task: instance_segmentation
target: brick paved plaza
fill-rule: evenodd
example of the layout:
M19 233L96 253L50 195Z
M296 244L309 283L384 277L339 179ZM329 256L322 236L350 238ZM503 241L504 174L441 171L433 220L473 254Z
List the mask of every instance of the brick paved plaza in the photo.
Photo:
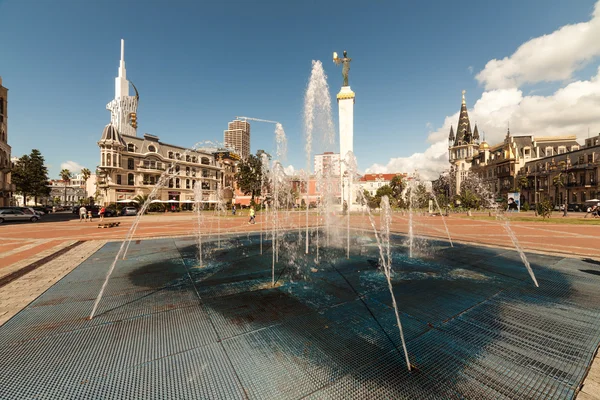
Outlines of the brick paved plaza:
M66 333L75 332L86 325L82 319L88 311L89 305L89 300L96 295L87 293L85 302L68 303L65 299L71 295L63 296L64 290L72 285L76 285L79 281L83 282L91 278L84 278L84 271L93 274L95 280L92 282L101 282L96 279L102 279L111 261L111 256L114 258L118 243L126 236L134 221L134 217L119 217L121 218L108 219L107 222L121 222L118 227L103 229L98 229L98 221L88 222L80 222L76 220L49 221L50 218L44 222L33 224L5 224L0 227L0 237L2 240L0 247L0 280L5 279L0 288L0 325L5 324L6 328L0 326L0 337L4 335L12 341L10 345L7 349L15 346L17 342L22 342L26 349L33 352L35 347L31 347L31 341L37 334L41 340L43 338L56 337L60 333ZM594 220L586 220L579 224L569 224L561 223L561 217L555 216L553 220L545 222L529 222L513 221L509 224L514 231L521 245L527 252L530 256L534 270L539 272L544 283L544 292L543 296L552 296L552 289L549 293L548 282L554 282L556 272L549 271L544 273L543 263L555 264L559 269L561 275L564 271L568 280L575 279L569 285L574 288L578 285L582 285L577 295L571 295L573 300L569 303L569 307L582 307L583 304L589 304L589 313L593 310L600 309L600 305L588 302L593 300L590 296L593 291L595 275L598 268L598 260L600 260L600 250L598 244L600 230L600 226L596 225ZM123 315L130 313L127 308L116 308L117 314L111 311L120 293L115 293L114 290L118 291L121 283L123 274L128 273L130 277L129 279L139 280L144 278L132 278L140 275L137 273L131 273L130 268L139 268L141 260L148 260L141 263L148 262L152 264L155 257L161 258L163 254L167 255L173 253L175 257L182 257L184 264L187 265L188 261L187 256L191 260L194 256L193 251L187 250L185 246L194 246L194 240L189 237L194 235L197 229L197 221L194 214L188 213L174 214L170 214L147 215L142 218L133 238L134 239L130 261L125 261L121 267L119 274L115 278L115 286L111 289L113 291L108 298L104 308L101 307L101 314L100 323L105 323L112 324L116 321L127 317ZM451 235L453 241L458 244L456 251L450 251L446 257L450 260L457 262L464 259L467 265L469 257L476 257L477 259L469 261L472 263L477 263L480 256L482 261L486 257L494 257L498 260L508 260L503 264L498 264L491 261L483 262L491 268L498 268L502 269L501 275L503 274L510 275L514 273L513 269L523 276L522 281L519 285L514 288L515 294L529 298L536 295L536 291L532 287L531 283L527 278L523 268L513 250L514 246L504 227L505 222L487 218L483 215L472 218L466 218L465 216L453 215L445 220ZM230 309L232 306L227 303L221 303L219 299L226 293L225 299L229 298L229 301L239 302L246 307L251 303L269 304L269 307L275 307L274 304L286 303L292 300L286 298L284 302L281 298L273 299L262 297L273 295L266 292L263 293L260 298L254 298L250 295L255 289L246 292L240 289L236 289L231 293L231 286L223 286L223 282L229 282L229 280L221 281L224 277L217 278L210 278L210 274L205 277L202 274L202 279L207 279L209 282L213 279L218 286L220 293L218 296L212 292L202 292L207 288L195 288L200 291L200 297L214 300L206 300L213 311L209 311L208 314L201 317L220 320L212 314L217 310L222 314L219 318L223 318L223 315L233 318L234 325L226 328L227 324L222 328L227 330L227 332L220 332L217 326L218 336L225 341L225 347L224 351L232 351L233 347L228 350L227 346L242 346L236 343L235 335L242 334L243 331L251 332L259 326L263 328L271 324L266 320L262 320L261 311L254 306L249 311L252 315L237 315L237 311L234 312L234 316L230 315L234 309ZM269 383L264 383L270 391L262 391L261 386L256 386L257 382L251 376L239 376L239 387L232 383L232 386L226 389L223 385L219 386L214 379L219 380L214 371L209 374L212 378L203 383L202 390L197 388L193 389L201 392L189 392L202 394L213 393L209 398L267 398L274 393L278 393L289 398L298 398L307 393L302 390L312 390L307 388L314 386L317 387L321 385L314 382L310 383L307 381L298 382L298 386L295 390L287 391L278 386L269 386ZM203 232L205 240L209 241L216 238L220 234L224 238L233 234L249 232L248 238L252 232L256 233L272 229L272 226L265 219L264 215L259 213L256 225L248 225L246 215L216 217L211 214L205 214L203 222ZM422 216L416 215L413 218L413 229L416 236L423 237L428 237L432 239L431 244L432 248L445 247L439 243L445 243L447 237L445 228L441 217ZM575 391L575 387L566 383L571 379L564 375L562 380L566 386L556 386L550 381L546 381L540 388L532 384L531 389L524 382L509 390L514 390L513 395L517 394L530 393L523 398L534 398L542 394L546 395L550 398L563 398L563 396L570 398ZM600 387L598 383L600 380L600 366L597 361L590 370L565 369L564 374L574 374L571 376L585 376L587 373L587 380L582 390L578 394L578 399L597 399L600 392ZM410 346L416 357L418 362L427 364L426 360L430 357L429 353L425 352L426 347L419 349L419 342L425 347L425 342L418 338L423 332L421 325L412 325L410 318L407 322L407 334L410 341ZM190 311L190 305L194 300L190 298L179 304L177 299L172 299L173 292L169 292L172 304L165 309L165 305L158 305L152 296L149 298L153 307L159 307L160 311L153 311L152 315L158 312L173 310L173 315L184 312L185 313ZM435 386L435 393L447 395L456 391L465 390L472 384L471 381L464 381L463 387L459 385L447 392L448 388L441 384L437 386L431 379L436 373L429 371L419 379L421 383L419 385L423 384ZM156 284L162 287L163 283L160 272L152 270L148 272L156 282L150 283L141 283L141 289L134 290L123 288L128 297L136 297L136 293L144 294L146 291L154 297L158 286L148 291L150 285ZM306 216L304 212L293 212L285 214L282 218L281 229L289 228L297 231L299 223L305 224ZM293 311L306 306L299 303L294 306L291 303L284 307L292 307L286 311L277 311L278 315L282 312L285 314L281 318L286 321L281 325L300 323L303 317ZM101 381L90 382L90 387L78 388L79 392L68 392L74 395L77 393L105 393L107 397L115 396L111 389L107 389ZM489 281L487 285L479 283L473 288L485 301L489 308L493 303L488 303L499 294L495 294L494 285L490 286ZM362 235L369 236L369 232L371 228L370 222L367 216L361 215L351 215L351 226L355 229L363 230ZM395 233L404 234L408 231L408 225L409 217L400 213L395 213L393 217L392 229ZM396 365L394 360L391 365L389 360L385 361L385 355L381 365L374 365L377 371L382 368L380 372L384 374L385 368L393 368L400 377L396 384L404 384L402 380L407 378L402 371L401 364ZM447 316L438 308L433 314L433 310L427 311L427 316L417 317L424 319L430 318L433 325L437 327L437 324L447 324L444 320ZM349 307L354 309L356 299L348 293L337 291L333 293L334 297L339 299L343 307ZM341 386L337 385L325 386L325 389L312 397L317 398L322 395L328 398L335 398L340 395ZM488 388L485 396L496 396L502 393L510 398L509 392L502 392L510 389L499 381L497 386L485 386ZM63 309L72 310L68 313L75 313L72 317L66 316L64 321L59 319L64 317L56 317L51 314L44 315L39 313L44 310L49 310L53 307L57 308L55 312L63 313ZM112 388L122 385L128 385L133 384L120 373L112 378L108 387ZM379 393L380 397L395 393L394 390L382 389L386 385L382 382L372 380L370 384L376 384L377 389L373 389L373 393ZM197 354L197 357L208 357L205 361L210 364L212 362L209 357L217 357L218 349L211 344L206 347L208 353ZM233 381L234 371L242 371L246 362L242 358L232 361L234 364L233 369L229 370L232 375L230 377ZM332 281L334 286L344 285L336 280L335 275L327 275L328 271L323 270L323 281ZM546 379L548 372L543 371L536 375L529 372L523 376L529 379ZM302 288L293 286L285 288L297 299L302 299L304 295L300 292L294 292ZM53 389L48 391L46 395L37 394L44 398L57 398L56 393L66 394L58 389ZM160 389L156 392L152 391L145 394L149 397L155 397L164 392L168 385L164 381ZM332 216L335 225L341 228L345 225L345 219L341 216ZM396 395L406 396L410 396L410 393L419 393L417 388L408 387L406 392L397 392ZM458 325L449 325L445 328L451 331L468 322L468 318L457 321ZM514 302L513 295L509 292L500 295L500 298L504 298L508 303ZM588 314L584 306L583 308L572 308L572 313L580 313L581 317ZM310 214L309 217L310 224L316 224L318 218L324 218L315 214ZM389 320L390 327L384 326L383 330L393 336L393 321ZM469 372L465 370L460 374L466 374L463 378L478 376L475 370ZM344 335L339 329L342 327L332 324L329 328L337 334ZM169 242L153 240L160 238L174 238L175 247ZM199 282L200 275L196 276L196 272L191 272L192 284ZM447 299L456 299L456 296L462 297L467 295L457 295L462 289L455 287L456 292ZM587 339L588 346L598 342L598 338L591 336ZM326 317L331 312L335 313L336 307L331 308L327 307L323 308ZM472 247L463 247L464 244L473 243L484 246L479 249ZM336 314L336 319L338 318L345 323L358 323L353 320L346 320L341 316ZM213 388L214 392L210 392L203 391L206 385L218 385ZM34 324L29 328L20 332L18 325ZM556 330L559 325L566 329L567 325L561 325L560 319L553 323ZM582 219L583 214L575 214L567 218L573 219ZM361 367L355 371L357 375L352 379L365 379L360 376ZM14 397L14 393L26 393L17 391L13 386L13 392L5 392L13 395L6 398L19 398ZM364 299L369 299L375 295L367 290ZM64 356L75 362L76 353ZM591 271L592 275L579 275L581 270ZM563 348L555 344L546 343L547 349L553 346L558 349ZM424 311L417 308L411 312L415 316ZM540 319L538 329L544 330L543 326L548 325L547 321L542 324ZM411 296L418 296L423 295L418 291L415 292L413 287ZM591 353L581 353L582 360L587 359ZM68 304L83 305L84 307L80 310L76 307L68 306ZM478 362L472 361L468 361L466 365L473 363L473 368L476 368ZM307 359L312 359L319 355L311 354L306 355ZM176 273L170 270L169 274L169 279L175 277ZM591 285L589 288L592 292L587 291L582 287L586 284ZM384 313L381 317L382 321L391 316ZM523 364L515 358L515 363L525 368L525 364ZM10 276L18 276L9 282L5 280ZM280 361L270 360L263 366L267 369L267 364ZM242 330L230 337L231 329L235 331ZM504 317L508 315L510 308L503 311ZM137 307L149 307L144 303L139 303ZM576 299L584 299L586 298L591 299L586 303ZM375 215L374 220L377 225L379 222L379 217ZM518 303L514 303L514 311L519 309ZM307 371L310 376L314 376L310 367ZM177 393L181 386L171 388ZM381 295L382 299L386 298L387 294L384 291ZM396 346L398 346L397 337L392 340ZM517 313L514 317L518 320L522 314ZM438 288L434 290L440 296L445 296L440 293ZM5 356L9 357L11 353L4 350ZM36 330L43 328L43 333L36 333ZM540 348L543 354L551 350L544 350L544 348ZM255 284L259 287L262 283L256 280ZM148 310L145 308L142 315L147 315ZM348 279L353 282L351 277L352 275L348 272ZM184 295L184 292L178 292L177 297ZM285 376L280 376L276 379L285 380ZM69 273L68 282L63 279ZM576 346L580 346L577 342L568 346ZM587 283L584 276L590 276ZM23 312L13 318L21 309ZM521 352L516 347L512 351ZM281 364L283 365L291 368L293 365ZM182 387L195 387L186 384ZM371 309L377 309L372 303ZM470 318L475 318L474 314L470 314ZM184 330L192 327L183 326ZM322 350L313 349L313 351L321 352ZM249 352L247 357L254 357ZM276 373L272 371L265 376ZM310 325L309 319L304 322ZM432 240L435 238L441 239L440 241ZM61 304L65 304L65 308L61 308ZM594 322L590 327L598 325ZM527 337L525 342L533 338ZM299 375L295 375L297 379L301 379ZM22 271L28 271L27 268L32 270L26 273ZM252 277L248 282L254 282ZM52 287L52 289L46 293L47 289ZM341 365L339 359L336 365ZM239 264L242 268L246 264ZM504 293L502 289L497 293ZM28 335L35 335L28 339ZM273 349L269 351L283 351ZM259 268L268 268L267 265ZM581 266L590 266L586 269ZM186 287L187 284L183 284L182 288ZM548 353L550 358L555 357ZM55 379L68 379L58 377ZM263 265L259 261L257 265ZM571 267L574 271L568 271ZM404 305L408 301L405 298ZM561 313L563 305L560 305ZM552 311L552 307L546 309ZM189 318L195 318L190 314ZM311 333L311 335L317 335L317 333ZM289 349L285 351L297 351ZM257 358L254 362L260 362ZM533 378L533 376L539 376L539 378ZM150 385L147 381L144 385ZM134 350L123 350L126 352ZM345 380L341 378L340 383ZM472 290L467 289L466 293ZM13 320L7 323L12 317ZM471 340L465 337L464 340ZM188 349L185 346L181 349ZM133 301L138 303L138 299ZM438 307L442 307L441 302ZM425 330L430 329L425 326ZM294 328L289 328L295 332ZM442 335L441 340L445 340ZM0 347L0 352L4 351ZM35 393L31 391L31 396ZM20 340L16 341L17 336ZM247 276L256 276L251 274ZM361 346L364 344L355 344ZM181 284L177 283L176 287ZM175 250L179 247L179 251ZM357 299L361 299L360 295ZM372 300L364 300L368 302ZM124 345L122 343L116 345ZM576 361L568 361L573 363ZM569 364L565 364L565 368Z

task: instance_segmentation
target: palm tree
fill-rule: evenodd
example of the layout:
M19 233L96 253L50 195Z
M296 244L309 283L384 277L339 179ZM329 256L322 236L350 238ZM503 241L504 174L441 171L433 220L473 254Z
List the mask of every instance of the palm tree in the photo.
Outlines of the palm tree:
M71 178L71 172L67 169L62 169L59 174L59 175L64 182L65 193L64 196L64 203L66 206L67 200L67 185Z
M392 178L392 179L389 184L390 188L391 188L393 193L393 197L397 200L399 200L403 191L405 187L405 181L404 183L403 178L401 175L397 175Z
M87 181L91 175L91 171L89 169L85 168L83 168L82 170L81 168L81 173L84 183L85 198L86 202L88 200L87 185Z
M553 177L553 185L555 188L555 202L558 206L558 196L559 188L563 188L565 184L565 175L563 172L559 172L558 174ZM565 203L567 203L568 199L565 199Z

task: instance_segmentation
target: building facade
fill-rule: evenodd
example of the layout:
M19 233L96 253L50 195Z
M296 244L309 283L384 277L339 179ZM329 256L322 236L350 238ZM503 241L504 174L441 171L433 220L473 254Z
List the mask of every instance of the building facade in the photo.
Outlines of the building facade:
M526 164L542 158L579 150L580 146L574 135L568 136L537 137L533 135L513 135L508 128L504 140L500 143L489 145L484 138L480 143L477 125L472 132L463 90L462 102L456 134L452 126L449 135L449 162L455 179L450 196L461 193L461 184L467 178L468 174L475 174L481 183L489 189L490 193L495 195L495 200L505 199L508 192L519 191L523 183L519 181L519 173Z
M340 167L340 154L331 152L325 152L322 154L318 154L314 155L314 171L316 175L320 174L324 176L335 176L339 177L341 172Z
M409 179L406 173L400 173L386 174L380 173L378 174L366 174L361 177L358 182L359 189L361 192L366 191L372 196L374 196L379 188L390 184L393 178L397 176L401 176L405 180Z
M8 89L2 85L2 79L0 76L0 207L14 205L14 202L12 198L15 191L15 185L11 183L11 170L12 166L11 155L11 148L8 144Z
M226 184L230 184L232 174L236 174L234 157L214 149L203 150L187 148L162 142L158 136L145 133L142 138L137 136L137 109L139 97L136 89L136 96L129 96L122 41L119 74L116 81L115 97L106 107L111 113L111 122L104 128L98 145L100 149L100 162L96 176L98 203L105 205L119 202L123 203L133 200L136 196L153 194L154 199L180 206L187 203L193 203L195 199L194 191L197 185L202 185L202 201L206 203L215 203L219 198L226 202L231 200L232 192L221 192L221 197L217 196L217 190L222 190Z
M250 125L247 121L235 120L228 123L228 129L224 131L224 143L226 147L233 149L239 154L242 160L246 160L251 153L250 140Z
M583 147L573 146L556 146L551 148L547 147L542 157L527 162L519 171L519 177L525 177L527 185L521 188L522 201L526 201L533 205L541 201L548 200L554 205L567 204L577 204L584 205L588 200L597 199L600 194L600 188L598 182L600 170L600 135L586 139Z

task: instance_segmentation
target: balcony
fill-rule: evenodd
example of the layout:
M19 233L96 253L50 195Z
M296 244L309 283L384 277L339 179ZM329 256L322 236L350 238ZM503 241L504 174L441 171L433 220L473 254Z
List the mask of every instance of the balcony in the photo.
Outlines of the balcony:
M0 182L0 190L6 192L14 192L16 191L16 187L15 184L8 183L4 182Z

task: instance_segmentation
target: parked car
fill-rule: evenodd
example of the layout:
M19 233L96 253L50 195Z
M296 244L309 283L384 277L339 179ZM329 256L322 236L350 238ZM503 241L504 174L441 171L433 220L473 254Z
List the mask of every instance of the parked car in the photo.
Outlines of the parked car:
M35 207L30 207L34 209L33 210L42 215L44 215L48 213L48 211L45 207L37 206L33 206Z
M121 215L126 216L133 216L137 215L138 210L134 207L123 207L121 211Z
M21 210L13 208L6 208L0 210L0 223L7 221L28 221L35 222L40 219L39 215L35 214L27 213Z
M44 214L43 213L35 210L31 207L7 206L9 207L2 207L2 209L9 209L18 210L30 215L36 215L39 217L40 217Z

